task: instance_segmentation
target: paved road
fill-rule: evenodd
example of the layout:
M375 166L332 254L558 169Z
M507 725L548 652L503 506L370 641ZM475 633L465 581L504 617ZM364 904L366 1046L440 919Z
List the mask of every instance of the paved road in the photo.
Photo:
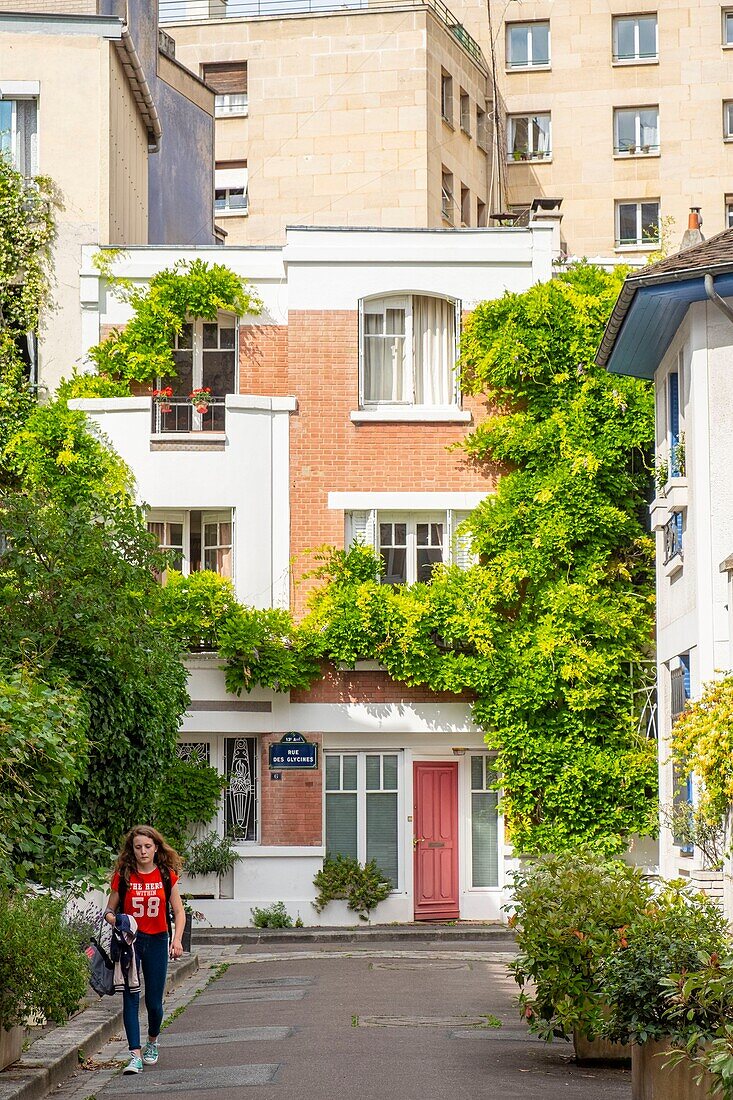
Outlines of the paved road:
M397 1100L558 1100L630 1100L630 1075L627 1071L577 1067L567 1044L546 1045L530 1039L511 1006L515 987L505 970L506 956L483 951L412 951L381 944L379 950L341 952L287 951L286 957L253 953L227 956L233 960L226 973L204 989L163 1032L160 1063L139 1076L117 1077L106 1085L92 1073L86 1075L86 1095L100 1100L156 1094L188 1100L239 1100L250 1086L257 1100Z

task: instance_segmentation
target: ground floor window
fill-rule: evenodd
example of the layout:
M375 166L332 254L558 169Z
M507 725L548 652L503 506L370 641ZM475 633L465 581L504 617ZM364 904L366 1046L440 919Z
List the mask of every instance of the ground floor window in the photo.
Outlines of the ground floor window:
M207 824L206 832L214 828L222 835L227 835L235 842L254 842L258 840L259 792L258 743L256 737L220 737L208 739L181 741L177 747L177 756L188 763L210 765L227 778L217 819Z
M186 575L202 570L210 570L228 578L233 578L233 510L209 511L194 510L170 511L155 510L148 513L147 523L148 531L155 536L159 546L170 553L172 567Z
M471 755L471 809L472 887L499 887L498 813L498 792L492 788L496 780L496 774L491 767L491 758L485 755Z
M399 808L401 759L399 753L328 753L325 757L325 782L326 851L331 856L339 854L356 858L362 863L374 859L396 890L400 877Z

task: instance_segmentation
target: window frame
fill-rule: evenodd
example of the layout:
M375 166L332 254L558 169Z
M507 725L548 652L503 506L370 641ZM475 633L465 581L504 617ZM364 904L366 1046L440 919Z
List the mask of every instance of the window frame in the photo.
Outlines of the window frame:
M529 113L518 113L507 115L507 163L546 163L552 161L552 128L551 111L538 111ZM531 125L531 120L541 118L548 120L547 132L548 138L548 149L542 153L529 148L533 141L533 131ZM516 123L520 120L527 121L528 139L528 145L525 153L518 152L513 148L514 144Z
M660 155L661 146L660 113L658 103L645 106L614 107L613 112L613 156L622 158L656 156ZM657 145L642 144L642 112L656 110L656 121ZM620 117L625 114L633 114L635 139L633 146L624 149L620 147L619 128Z
M9 148L11 165L26 179L31 179L39 174L39 94L12 94L8 93L0 98L0 104L11 104L10 137ZM30 171L27 170L28 166L19 164L19 133L17 119L17 104L22 101L34 103L34 119L35 127L31 139L30 158L31 156Z
M733 194L725 194L725 228L729 229L733 228Z
M359 299L359 362L358 397L360 410L385 408L428 409L433 410L448 409L453 410L460 407L461 397L457 366L460 347L462 309L460 300L449 296L428 294L424 292L395 292L382 295L372 295ZM416 385L414 365L412 310L413 297L434 297L453 305L454 313L454 343L451 370L453 376L450 388L451 400L448 406L419 404L415 401ZM388 308L405 308L405 354L411 400L404 402L394 402L367 400L365 396L365 327L364 318L369 305L382 302L384 314Z
M733 99L728 99L723 101L723 138L724 142L733 142Z
M721 38L722 48L727 49L733 48L733 8L729 7L724 7L721 11L722 23ZM729 18L731 22L731 36L729 40L727 35Z
M471 137L471 126L472 112L470 95L463 88L459 88L459 111L460 129L466 136Z
M652 250L659 247L660 240L661 212L661 204L659 199L642 199L638 200L615 200L615 250L628 251ZM621 207L636 207L636 219L637 237L634 242L621 240L620 229L620 216ZM657 205L657 238L645 240L643 236L643 227L642 208L646 205Z
M442 522L444 527L443 542L443 562L465 570L477 562L478 557L472 546L470 534L458 531L470 514L465 508L392 508L351 509L344 512L344 546L347 550L355 541L372 549L376 556L380 557L378 527L380 522L407 522L411 516L416 522ZM414 576L417 571L415 554Z
M226 777L226 743L230 740L246 739L254 742L254 793L255 797L254 818L254 839L246 840L232 839L233 844L239 848L250 848L261 844L262 783L261 741L259 734L245 733L239 734L206 732L201 733L185 730L180 730L176 745L176 754L178 758L184 758L183 754L178 752L178 746L206 745L209 766L215 769L220 776ZM228 790L226 785L222 790L216 810L210 821L202 824L200 836L214 829L219 837L223 838L227 835L226 822L227 815L226 798Z
M376 522L376 551L380 559L382 549L380 528L382 524L405 524L407 529L406 534L406 578L404 582L395 582L409 585L417 583L418 575L417 556L418 558L417 529L418 524L440 524L442 528L442 564L446 564L450 556L448 541L449 532L446 512L410 512L378 510ZM380 582L386 584L394 583L385 579L380 568Z
M471 227L471 212L472 208L471 197L471 190L463 184L461 184L460 196L460 223L461 227Z
M397 862L397 882L391 891L392 895L405 893L406 887L405 830L405 773L404 750L384 748L370 750L333 748L323 751L323 835L325 847L327 834L327 794L356 793L356 827L357 857L362 864L367 861L367 796L371 793L381 793L376 790L366 790L366 757L371 756L395 756L397 760L397 790L380 788L385 793L397 793L396 808L397 830L396 840ZM343 757L355 757L357 761L356 791L348 790L329 790L327 786L327 760L334 757L341 758L340 772L343 776ZM380 767L380 776L384 774L383 761Z
M654 64L659 62L659 20L657 12L620 14L612 16L612 64L622 66L640 64ZM653 17L655 21L655 54L646 56L642 56L640 52L640 36L639 21ZM618 26L623 21L634 21L634 34L635 50L634 55L629 57L620 55L618 49Z
M477 103L476 106L476 141L478 146L482 151L487 152L489 148L488 127L488 112Z
M227 216L249 216L249 176L246 162L228 163L220 162L215 165L214 176L214 217ZM243 201L241 205L232 205L231 196L236 192L242 192ZM220 192L224 192L224 205L219 205L217 196Z
M212 518L228 515L231 526L231 572L228 578L235 583L236 544L236 511L235 507L215 509L210 507L206 509L191 508L185 509L170 509L154 507L148 509L145 519L146 526L153 523L163 523L167 524L178 523L182 524L181 575L190 577L193 572L204 571L204 523L213 522ZM191 537L191 512L201 512L201 566L199 570L192 570ZM227 522L218 517L216 523ZM165 573L160 581L165 584ZM217 572L219 576L228 576Z
M442 121L452 128L454 128L454 124L453 119L454 115L453 110L454 105L453 102L454 97L453 90L453 76L441 67L440 104Z
M467 776L466 851L466 872L468 883L468 888L471 892L494 893L503 890L503 864L502 853L504 841L504 827L503 816L500 809L500 788L477 788L473 787L473 770L472 763L474 756L482 759L483 784L488 783L487 772L495 772L494 765L496 761L495 754L470 749L465 753L468 760ZM487 886L474 884L473 806L473 793L493 793L496 799L495 809L496 817L496 855L497 863L496 884Z
M551 22L548 18L524 21L507 22L505 33L505 68L508 73L525 71L550 70L552 62L551 29ZM512 63L510 46L511 40L511 32L526 27L527 35L527 62ZM535 62L533 58L534 51L532 29L539 26L547 27L548 56L546 60Z
M455 225L455 204L454 181L454 174L444 166L441 166L441 217L451 225Z

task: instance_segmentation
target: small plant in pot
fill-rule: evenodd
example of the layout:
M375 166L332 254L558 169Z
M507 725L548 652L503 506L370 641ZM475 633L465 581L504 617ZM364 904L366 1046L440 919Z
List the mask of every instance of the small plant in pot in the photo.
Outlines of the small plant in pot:
M698 969L691 973L682 971L663 980L667 998L667 1021L673 1048L666 1061L666 1067L674 1072L687 1072L700 1087L700 1095L715 1095L727 1100L733 1100L733 955L728 944L725 955L700 953Z
M547 1041L557 1038L593 1041L602 1035L607 1010L601 985L602 964L619 949L619 928L628 925L649 902L653 891L638 869L586 849L552 855L543 855L514 874L514 900L507 908L512 914L509 921L515 930L519 953L509 968L520 988L517 1006L532 1032Z
M211 401L211 389L208 387L200 387L195 389L190 393L189 398L196 411L203 414L207 412Z

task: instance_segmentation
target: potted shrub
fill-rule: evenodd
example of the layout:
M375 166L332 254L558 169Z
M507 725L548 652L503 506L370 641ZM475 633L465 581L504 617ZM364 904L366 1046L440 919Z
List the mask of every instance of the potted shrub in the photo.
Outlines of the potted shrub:
M586 850L557 854L542 856L514 874L514 901L506 908L513 912L509 923L515 930L519 952L509 968L520 988L518 1006L531 1031L549 1042L555 1037L574 1040L579 1061L630 1060L630 1049L602 1038L607 1009L601 986L601 964L619 948L619 933L649 902L653 891L638 869Z
M313 905L319 915L328 903L334 900L346 901L347 909L358 914L360 920L367 921L373 908L388 897L393 888L392 882L385 876L373 858L363 865L355 858L339 854L324 858L322 869L317 872L313 881L318 893Z
M713 1095L729 1100L733 1100L733 955L728 944L725 955L700 953L700 967L691 973L684 970L663 980L667 995L667 1020L670 1036L669 1044L670 1052L663 1066L677 1086L674 1100L691 1100ZM683 1092L680 1086L681 1080L686 1088Z
M51 1022L62 1023L76 1010L87 988L88 966L86 956L80 951L76 931L68 927L63 918L64 902L45 895L38 896L0 891L0 1037L0 1069L18 1059L21 1054L25 1025L30 1018L40 1016Z
M681 882L672 882L665 885L628 927L619 930L619 950L602 964L601 990L609 1009L604 1025L604 1036L618 1043L632 1043L632 1090L635 1100L643 1100L647 1097L674 1095L671 1074L680 1079L686 1070L691 1081L690 1069L681 1064L680 1071L668 1069L664 1055L684 1036L672 1033L667 981L672 973L690 973L702 969L702 958L723 952L726 942L726 921L715 902Z
M172 409L171 401L173 397L173 390L170 385L160 389L154 389L152 393L153 398L159 409L162 414L170 413Z

